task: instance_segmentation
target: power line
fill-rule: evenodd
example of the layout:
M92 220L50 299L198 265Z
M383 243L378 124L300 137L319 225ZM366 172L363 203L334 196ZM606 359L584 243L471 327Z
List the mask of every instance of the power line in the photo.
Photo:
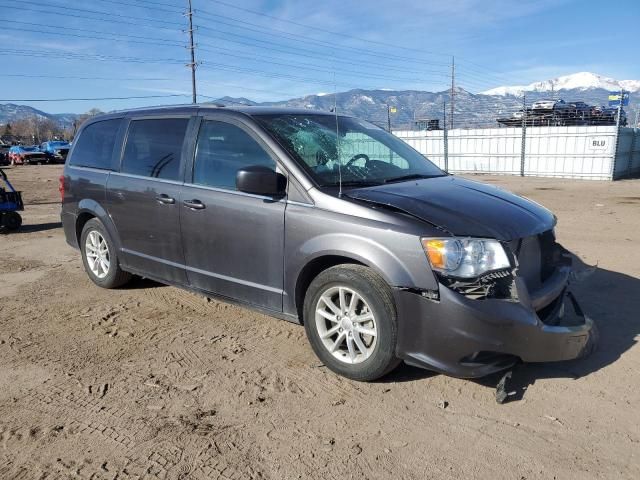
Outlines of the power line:
M323 40L315 39L302 35L292 33L270 27L264 27L260 25L231 17L212 13L202 9L197 9L193 11L198 16L207 16L215 19L216 23L234 28L242 28L243 30L271 36L279 37L298 42L318 46L318 45L335 49L350 51L381 58L389 58L385 55L356 47L350 47L338 46L333 42L328 42ZM400 57L396 56L397 59L422 63L427 65L446 66L446 63L427 62L418 58L406 57ZM115 0L96 0L98 1L129 6L132 4ZM203 25L197 25L200 29L211 30L224 33L229 33L227 32ZM245 26L242 27L234 24L219 20L222 18ZM179 13L173 10L161 9L159 10L174 13ZM257 27L257 29L246 27L247 25L251 27ZM275 43L271 42L275 45L280 45ZM151 2L142 2L145 3L153 3ZM424 54L424 51L419 52Z
M67 12L64 13L60 12L44 10L41 8L30 8L26 6L20 6L20 7L8 5L0 5L3 8L7 8L20 11L20 12L29 11L37 12L39 14L45 14L61 16L67 18L76 18L84 20L92 20L121 25L131 25L140 28L150 28L157 29L161 28L168 31L175 31L165 27L160 27L152 25L146 25L141 22L128 22L124 20L113 20L102 18L98 18L88 17ZM3 0L6 1L16 1L14 0ZM148 19L140 19L144 21Z
M92 33L92 34L109 35L119 38L121 37L138 39L162 42L171 42L184 47L184 43L176 40L170 40L165 38L153 37L138 35L134 35L101 31L93 29L86 29L74 27L64 26L65 31L69 30ZM42 28L60 28L58 27L53 27L37 23L12 20L10 24L18 24L36 26ZM39 33L55 33L53 32L42 32L40 29ZM92 38L90 35L83 38ZM4 29L9 28L6 26L1 27Z
M307 29L315 30L327 34L349 38L368 43L405 50L412 50L423 54L426 53L433 55L449 57L451 55L442 53L410 48L405 46L401 46L390 43L367 39L348 34L333 31L287 19L267 14L266 13L237 6L227 2L219 0L210 0L211 2L219 4L248 13L291 24Z
M101 37L93 35L89 36L89 35L76 34L63 32L52 32L21 27L17 27L3 26L2 30L12 30L24 32L24 31L38 33L45 33L50 35L65 36L70 37L112 41L130 43L161 46L174 47L184 47L184 45L177 42L167 40L166 43L160 43L156 41L133 40L117 38Z
M182 26L178 23L164 20L160 20L146 17L136 17L129 15L124 15L111 12L98 11L73 7L73 11L77 12L81 12L119 18L130 19L135 19L155 23L177 26ZM4 0L22 4L34 5L39 7L63 9L68 11L68 7L59 5L37 2L26 0Z
M170 81L175 79L169 78L147 78L139 77L141 78L131 77L130 78L124 77L103 77L81 76L62 76L54 75L32 74L14 74L0 73L0 77L11 77L28 78L41 79L45 78L54 79L62 79L85 80L97 80L120 81Z
M13 56L17 55L31 57L54 57L68 60L85 59L103 61L112 61L130 63L158 63L183 64L185 61L178 59L160 59L137 57L125 57L97 54L87 54L72 52L65 52L46 50L34 50L12 49L0 49L0 54L7 54Z
M95 101L118 100L141 99L161 98L180 97L190 96L188 94L170 94L166 95L160 95L138 96L112 97L79 98L67 98L45 99L0 99L0 102L47 102L70 101Z
M404 78L378 74L366 73L359 71L342 71L343 76L356 76L374 79L378 79L395 81L416 82L424 82L424 78ZM329 74L333 73L333 70L327 70L327 69L303 63L286 63L275 61L271 61L270 64L298 68L303 68ZM217 52L204 48L200 48L200 51L215 53L226 56L230 56L238 58L259 61L260 58L253 57L221 52ZM446 78L443 74L437 78ZM277 58L275 57L265 57L268 58Z

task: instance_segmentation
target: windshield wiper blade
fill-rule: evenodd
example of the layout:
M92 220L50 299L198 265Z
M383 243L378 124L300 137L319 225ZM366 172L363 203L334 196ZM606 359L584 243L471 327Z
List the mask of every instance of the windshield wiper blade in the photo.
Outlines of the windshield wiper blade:
M348 180L343 182L342 180L341 185L349 187L352 186L357 186L364 187L381 185L383 183L378 181L355 180ZM325 186L335 187L339 187L340 183L333 183Z
M414 174L408 174L402 176L385 179L383 183L391 183L405 181L423 179L432 178L437 177L442 175L436 175Z

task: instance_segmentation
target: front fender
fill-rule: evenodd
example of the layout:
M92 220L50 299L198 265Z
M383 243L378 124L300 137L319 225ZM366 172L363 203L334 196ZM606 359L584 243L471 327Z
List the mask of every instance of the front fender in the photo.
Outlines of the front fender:
M333 233L314 237L301 245L300 250L306 259L308 263L320 257L327 256L340 256L353 259L370 267L375 270L392 286L400 286L415 285L417 280L415 276L391 250L378 242L358 235ZM302 271L303 265L298 272Z
M412 232L403 232L391 225L348 217L333 213L314 210L315 215L311 216L306 212L293 206L287 209L285 260L285 295L283 299L284 312L295 314L300 300L297 296L299 279L307 279L308 268L312 269L314 275L318 273L315 269L314 261L323 257L341 257L366 265L378 272L390 286L423 289L438 289L437 282L419 242L419 236ZM335 264L332 258L327 264Z

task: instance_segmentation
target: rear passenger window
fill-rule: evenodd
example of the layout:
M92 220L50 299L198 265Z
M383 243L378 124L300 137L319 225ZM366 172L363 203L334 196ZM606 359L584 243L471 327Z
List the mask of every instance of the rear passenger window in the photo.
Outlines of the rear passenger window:
M116 138L122 119L114 119L95 122L83 129L79 137L73 150L73 154L69 160L69 165L88 167L101 169L114 170L115 166L112 162L113 154Z
M266 151L247 133L239 127L228 123L216 121L203 121L198 137L193 177L193 184L236 190L236 174L239 169L250 166L258 165L270 167L275 170L276 164Z
M182 147L189 118L168 118L163 119L135 120L131 121L127 137L125 151L122 161L121 172L126 173L169 180L178 180Z

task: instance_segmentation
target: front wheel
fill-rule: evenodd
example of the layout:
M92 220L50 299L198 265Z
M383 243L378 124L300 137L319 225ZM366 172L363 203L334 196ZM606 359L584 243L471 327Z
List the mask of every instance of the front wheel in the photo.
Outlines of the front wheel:
M98 219L93 218L84 225L81 236L81 247L83 264L86 272L92 281L97 285L104 288L116 288L125 284L130 280L131 275L120 268L115 246L111 238L103 224Z
M390 288L380 276L368 267L357 265L341 265L327 269L313 280L306 293L304 308L304 320L306 333L312 347L318 357L333 371L348 378L360 381L373 381L392 371L400 362L395 355L397 332L397 322L395 304Z

